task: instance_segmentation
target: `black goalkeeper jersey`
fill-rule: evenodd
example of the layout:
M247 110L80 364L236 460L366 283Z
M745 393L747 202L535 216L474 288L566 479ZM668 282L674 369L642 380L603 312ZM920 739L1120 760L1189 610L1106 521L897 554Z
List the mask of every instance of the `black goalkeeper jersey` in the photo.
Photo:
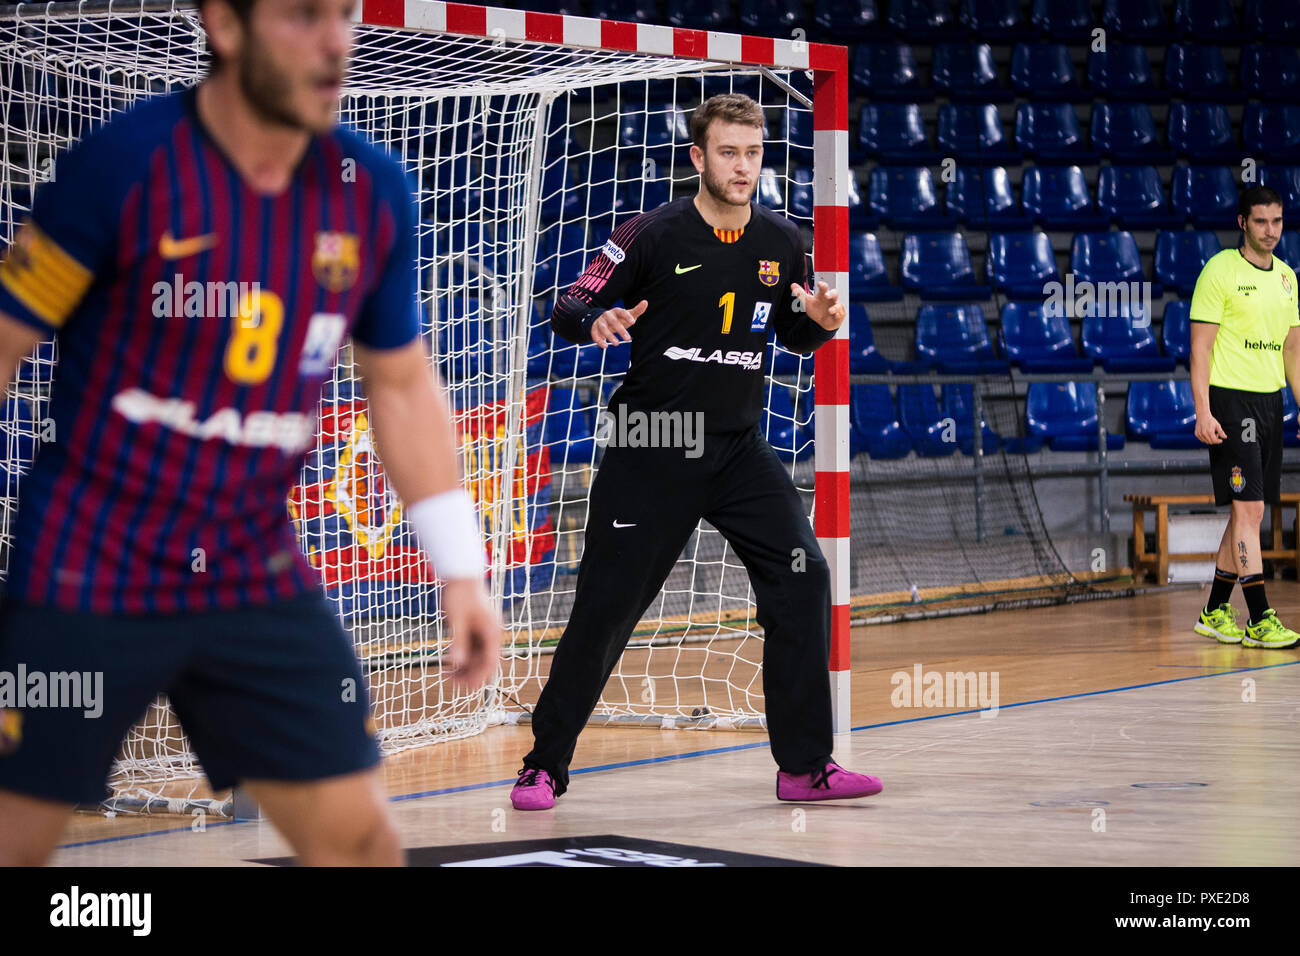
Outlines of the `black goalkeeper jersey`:
M559 300L550 320L557 334L576 344L591 343L591 325L601 313L620 302L629 309L644 299L648 307L632 327L630 366L623 384L610 399L609 410L701 412L706 433L741 431L756 426L762 411L766 345L771 327L784 348L807 354L834 336L798 309L790 285L793 280L807 288L808 274L803 241L795 224L753 202L749 222L737 240L726 243L700 215L691 196L634 217L618 228L581 276Z

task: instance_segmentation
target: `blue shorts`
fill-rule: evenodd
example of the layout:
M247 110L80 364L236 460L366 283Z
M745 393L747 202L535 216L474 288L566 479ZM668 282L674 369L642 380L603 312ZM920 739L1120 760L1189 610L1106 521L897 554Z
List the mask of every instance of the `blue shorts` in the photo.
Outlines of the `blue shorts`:
M313 592L279 603L222 612L109 616L27 605L7 599L0 607L0 709L0 747L0 788L64 803L99 803L107 794L107 777L125 735L159 693L166 693L214 790L225 790L241 780L309 781L352 773L372 767L381 759L369 714L367 687L350 639L322 592ZM18 677L25 676L24 701L14 697ZM44 684L42 699L33 696L38 684Z

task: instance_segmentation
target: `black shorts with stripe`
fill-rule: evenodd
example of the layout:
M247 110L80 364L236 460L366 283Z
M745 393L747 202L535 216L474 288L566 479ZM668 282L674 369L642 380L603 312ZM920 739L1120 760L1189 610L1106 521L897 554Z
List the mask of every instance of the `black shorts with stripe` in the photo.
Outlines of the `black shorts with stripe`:
M1222 506L1235 501L1261 501L1275 504L1280 500L1283 439L1283 401L1281 392L1262 393L1209 386L1210 413L1218 422L1227 436L1220 444L1208 446L1216 505Z
M59 802L94 804L106 797L106 778L125 735L159 693L166 693L215 792L243 780L308 781L352 773L374 766L380 759L370 717L366 684L350 638L322 592L315 591L273 604L202 613L109 616L19 603L11 598L0 604L0 677L23 674L27 688L22 700L0 702L0 788ZM34 675L42 675L45 691L39 700L32 693Z

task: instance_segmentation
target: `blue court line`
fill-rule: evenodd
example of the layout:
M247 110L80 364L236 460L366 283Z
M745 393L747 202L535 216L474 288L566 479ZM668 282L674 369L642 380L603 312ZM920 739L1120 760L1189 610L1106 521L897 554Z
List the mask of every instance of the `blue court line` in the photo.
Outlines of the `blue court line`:
M999 706L1000 711L1037 704L1064 701L1215 677L1236 673L1246 673L1300 665L1300 659L1269 665L1248 667L1108 689L1012 703ZM654 757L571 770L570 777L579 775L755 749L769 746L768 738L760 741L705 750ZM511 785L515 782L515 778L394 796L389 801L396 802ZM956 712L936 714L850 728L851 733L913 723L983 713L984 708ZM61 845L56 849L63 849L151 837L158 835L193 832L189 826L181 828L121 836ZM253 821L236 819L209 824L209 826L225 826Z

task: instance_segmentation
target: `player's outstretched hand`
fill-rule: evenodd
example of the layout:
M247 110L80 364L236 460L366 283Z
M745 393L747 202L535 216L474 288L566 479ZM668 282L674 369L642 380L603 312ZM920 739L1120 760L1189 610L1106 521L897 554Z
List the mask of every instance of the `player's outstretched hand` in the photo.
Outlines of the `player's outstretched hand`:
M1201 442L1210 445L1220 444L1227 436L1216 419L1211 415L1207 415L1203 418L1199 415L1196 420L1195 435Z
M453 684L462 690L476 690L493 677L499 662L503 637L499 615L491 601L482 582L476 579L458 579L443 583L442 606L451 637L448 661Z
M631 342L631 337L627 330L641 315L648 306L648 301L642 300L632 309L616 308L608 310L596 319L592 326L592 341L604 348L624 342Z
M812 320L829 331L837 330L847 317L847 311L844 305L838 301L838 290L828 288L827 283L818 281L816 295L812 294L797 282L792 282L791 287L801 299L804 309Z

